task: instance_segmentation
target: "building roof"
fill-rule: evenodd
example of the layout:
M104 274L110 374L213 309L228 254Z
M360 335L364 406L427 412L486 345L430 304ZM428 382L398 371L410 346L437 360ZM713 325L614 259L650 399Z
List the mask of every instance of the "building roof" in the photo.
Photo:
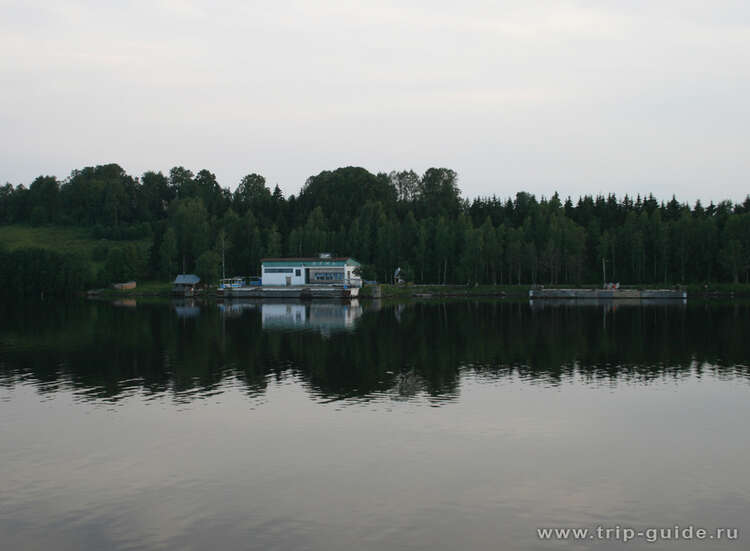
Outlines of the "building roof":
M197 275L193 274L179 274L174 281L174 284L181 284L194 285L198 283L200 279Z
M358 261L350 257L329 257L325 258L315 257L290 257L288 258L265 258L261 259L261 264L268 266L282 266L289 267L298 266L309 267L332 266L342 266L346 265L355 266L361 266Z

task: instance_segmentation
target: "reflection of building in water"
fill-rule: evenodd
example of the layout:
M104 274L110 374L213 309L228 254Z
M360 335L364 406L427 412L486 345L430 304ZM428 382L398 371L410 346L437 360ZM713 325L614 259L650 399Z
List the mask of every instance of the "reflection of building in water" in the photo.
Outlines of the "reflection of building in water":
M348 302L334 303L320 303L316 302L306 303L265 303L261 304L262 320L263 329L313 329L325 334L343 330L350 330L354 328L356 320L362 315L362 308L357 300Z
M263 328L299 328L304 327L307 320L307 305L300 303L296 304L292 303L266 303L261 305L262 319L262 324Z
M186 299L184 300L173 300L172 303L178 318L194 318L200 316L200 308L193 299Z
M224 303L218 302L217 306L222 315L227 318L239 317L244 312L248 310L256 310L259 305L255 302L244 301L238 300Z

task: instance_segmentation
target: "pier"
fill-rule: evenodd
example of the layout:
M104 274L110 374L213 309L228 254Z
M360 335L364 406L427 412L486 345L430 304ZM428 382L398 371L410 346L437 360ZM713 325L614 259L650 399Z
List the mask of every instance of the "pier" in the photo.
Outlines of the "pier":
M225 288L221 294L222 298L283 299L308 300L319 299L350 299L358 297L360 288L337 285L305 285L291 286L251 286L231 288Z
M533 289L529 291L529 298L533 300L540 299L562 299L579 300L602 299L647 300L656 299L687 299L687 291L680 289L594 289L590 288L586 289L551 289Z

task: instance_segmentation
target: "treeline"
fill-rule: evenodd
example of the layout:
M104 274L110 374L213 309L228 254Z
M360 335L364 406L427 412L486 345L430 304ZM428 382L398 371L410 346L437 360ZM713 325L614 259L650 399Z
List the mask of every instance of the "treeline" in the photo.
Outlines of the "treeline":
M27 297L50 295L68 295L85 288L91 284L95 277L86 258L74 255L65 255L45 249L30 248L18 250L11 252L0 250L0 297L16 296Z
M262 257L315 255L321 251L353 256L363 262L363 277L389 282L396 267L401 267L411 281L422 283L499 284L572 284L602 282L603 266L608 280L631 284L750 282L750 197L739 205L729 201L691 206L673 199L662 203L652 197L586 196L562 200L557 193L545 199L521 191L511 198L481 197L471 201L461 198L456 172L443 168L431 168L421 175L408 171L375 174L353 166L310 176L299 193L285 198L277 185L272 191L262 175L248 174L233 191L220 185L208 169L195 173L180 166L166 174L148 171L139 178L128 175L119 165L112 164L75 170L62 182L51 176L39 176L29 187L6 185L0 189L0 224L67 225L91 227L92 235L111 240L149 238L149 252L110 247L106 254L106 279L119 280L134 278L172 278L178 272L196 272L209 282L218 278L223 256L227 275L255 275Z

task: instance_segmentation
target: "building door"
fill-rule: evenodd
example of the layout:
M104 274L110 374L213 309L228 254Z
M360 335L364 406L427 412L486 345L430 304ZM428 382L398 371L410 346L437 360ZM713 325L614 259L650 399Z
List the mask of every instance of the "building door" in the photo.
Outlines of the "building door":
M291 285L291 281L292 277L290 276L286 276L286 286L290 286Z

